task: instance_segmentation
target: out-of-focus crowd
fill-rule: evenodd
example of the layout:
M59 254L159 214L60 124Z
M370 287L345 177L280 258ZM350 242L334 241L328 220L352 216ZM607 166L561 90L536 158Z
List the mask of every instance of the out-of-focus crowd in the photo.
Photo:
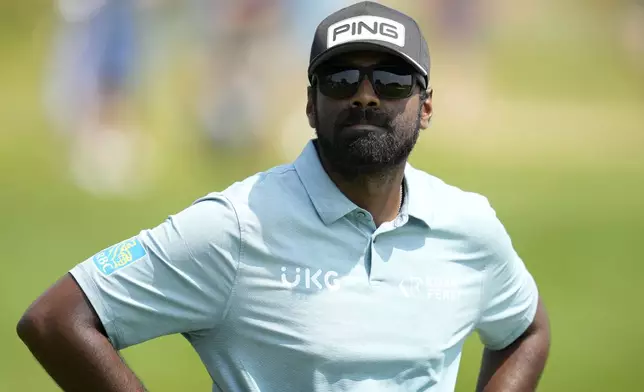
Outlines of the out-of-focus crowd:
M155 83L153 75L170 62L187 53L198 53L203 65L194 68L196 85L191 91L192 99L178 111L187 107L196 129L208 139L214 151L242 146L246 148L259 139L267 121L273 121L278 113L284 127L283 148L296 149L314 132L307 127L300 100L290 102L285 91L300 91L303 100L305 89L289 90L292 78L303 84L310 44L317 25L327 14L357 1L353 0L194 0L55 0L57 24L46 74L44 101L51 122L69 142L69 172L78 186L94 194L124 195L137 190L134 186L145 184L146 169L154 155L146 149L153 130L144 130L134 103L143 81ZM410 11L423 23L428 23L444 45L471 57L491 23L491 5L478 0L424 0L413 4L392 1L385 3ZM455 63L464 64L478 63L466 72L456 72L444 97L455 94L460 105L480 101L481 85L474 73L484 71L485 63L482 57L462 58ZM629 2L623 21L623 37L628 50L635 53L644 53L644 5L638 0ZM470 107L464 112L475 112L476 107ZM137 173L136 181L132 183L132 172Z

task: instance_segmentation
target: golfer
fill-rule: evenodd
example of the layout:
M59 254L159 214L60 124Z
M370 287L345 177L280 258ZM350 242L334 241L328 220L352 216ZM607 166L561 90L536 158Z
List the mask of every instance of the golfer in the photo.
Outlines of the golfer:
M535 282L514 249L508 234L485 197L456 188L406 162L422 130L427 128L432 116L429 51L417 23L407 15L374 2L361 2L335 12L319 24L312 43L306 116L317 137L307 143L294 163L272 168L201 198L164 221L102 251L76 266L33 303L18 324L18 334L44 368L64 391L122 392L146 390L118 351L168 334L182 334L195 349L212 378L213 391L295 392L322 391L454 391L464 340L476 332L485 346L478 384L478 391L535 391L549 352L549 322Z

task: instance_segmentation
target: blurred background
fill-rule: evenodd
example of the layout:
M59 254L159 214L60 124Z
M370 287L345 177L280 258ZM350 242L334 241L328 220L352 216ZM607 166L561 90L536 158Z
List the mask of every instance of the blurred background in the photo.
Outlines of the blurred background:
M313 133L304 116L308 52L315 26L329 13L352 2L347 0L308 1L304 0L38 0L23 2L0 2L0 201L2 265L0 276L0 391L53 391L58 390L15 335L15 324L26 307L46 288L76 264L105 247L155 225L208 192L222 190L236 180L294 159ZM644 285L643 237L644 233L644 2L640 0L444 0L382 1L416 17L430 42L435 114L431 128L423 132L411 163L461 188L486 194L514 239L513 243L536 278L552 320L553 346L540 391L644 391ZM125 350L126 359L152 391L205 391L210 389L209 376L183 337L171 336ZM473 391L482 349L475 335L466 342L457 391Z

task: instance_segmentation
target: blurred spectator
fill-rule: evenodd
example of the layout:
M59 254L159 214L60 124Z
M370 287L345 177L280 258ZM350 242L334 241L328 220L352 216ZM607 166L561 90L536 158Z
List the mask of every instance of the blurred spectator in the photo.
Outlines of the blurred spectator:
M263 104L265 88L265 82L260 69L273 60L269 57L263 58L255 57L255 52L275 38L281 18L279 0L239 0L235 1L215 0L197 0L192 2L206 53L205 75L201 75L204 82L200 84L198 93L198 120L216 148L227 148L244 145L257 140L257 134L261 129L267 105Z
M485 27L483 3L479 0L438 0L436 3L436 8L441 35L441 39L458 48L463 49L470 49L484 36L484 32Z
M45 97L49 113L59 129L71 139L71 173L78 186L93 193L103 195L126 195L136 191L138 187L144 184L146 174L142 162L147 156L143 135L134 123L132 100L136 86L139 57L137 21L137 3L130 0L57 0L59 24L54 43L52 60L48 75Z
M468 125L478 122L485 111L485 105L488 100L488 75L486 47L491 19L491 13L494 8L492 3L479 0L426 0L421 10L428 14L426 28L432 29L432 35L437 37L433 42L440 45L440 49L430 43L433 64L437 66L438 72L434 74L436 80L432 84L436 91L437 104L436 111L437 117L446 117Z
M623 7L621 23L622 42L630 57L640 69L644 68L644 0L630 0Z

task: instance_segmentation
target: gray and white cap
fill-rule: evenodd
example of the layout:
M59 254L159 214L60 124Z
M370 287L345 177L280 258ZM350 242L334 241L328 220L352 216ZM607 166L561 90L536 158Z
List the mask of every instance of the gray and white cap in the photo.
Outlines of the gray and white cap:
M416 21L404 13L375 2L364 1L342 9L330 15L321 22L317 28L312 44L308 72L309 82L318 66L330 58L343 53L364 50L387 52L400 57L409 63L424 76L427 86L429 80L430 62L428 45Z

